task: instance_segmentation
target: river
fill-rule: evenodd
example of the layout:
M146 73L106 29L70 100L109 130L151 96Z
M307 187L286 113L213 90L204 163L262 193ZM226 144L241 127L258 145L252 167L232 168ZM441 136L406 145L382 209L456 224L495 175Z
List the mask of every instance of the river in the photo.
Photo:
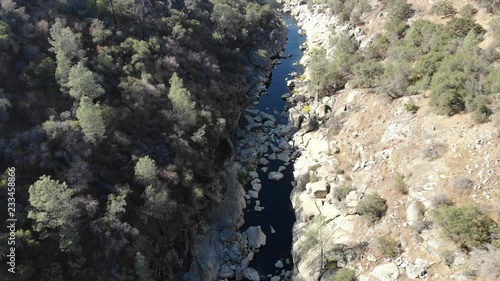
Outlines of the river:
M282 269L275 268L275 264L278 260L282 260L285 270L293 270L292 253L292 228L295 221L295 216L290 199L290 193L292 189L293 172L291 163L283 173L285 177L279 181L269 181L267 174L257 169L262 185L259 196L260 206L264 207L264 211L258 212L254 211L255 200L252 200L245 213L245 224L240 229L244 230L251 226L260 225L267 238L266 245L255 254L250 266L257 270L260 275L279 275ZM283 17L288 30L288 41L285 48L285 54L292 54L291 58L281 58L281 64L276 65L272 72L271 81L267 90L269 95L262 95L256 108L261 111L274 115L278 124L288 124L288 117L282 112L285 108L285 101L280 97L284 94L290 92L286 84L286 80L291 78L290 73L295 72L302 74L304 69L298 63L302 56L302 52L299 47L307 39L298 34L299 28L293 18L285 13ZM279 160L269 160L269 171L277 171L279 166L284 164ZM270 225L276 232L272 234Z

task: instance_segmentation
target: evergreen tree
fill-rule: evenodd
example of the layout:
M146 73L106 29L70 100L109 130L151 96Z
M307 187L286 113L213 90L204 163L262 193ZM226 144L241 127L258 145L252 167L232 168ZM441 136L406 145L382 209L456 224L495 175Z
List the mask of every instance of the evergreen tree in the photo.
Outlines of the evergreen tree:
M87 96L93 99L99 97L105 93L104 89L97 83L96 78L94 73L84 66L82 62L80 62L72 67L69 73L67 85L69 88L69 93L73 98L78 99L82 98L83 96Z
M140 182L145 184L149 184L153 182L156 178L157 172L157 167L155 161L148 156L144 156L146 157L141 157L136 164L135 168L135 172L136 180Z
M106 129L104 117L103 110L99 104L93 104L91 97L83 96L80 101L80 104L77 110L76 115L78 120L86 139L90 142L95 143L99 140L103 138L106 131Z
M168 96L172 103L174 113L175 113L180 123L186 126L192 126L196 121L197 114L195 108L196 102L192 100L190 92L185 88L184 89L183 81L175 72L170 79L170 88Z
M28 217L34 221L33 226L34 230L41 233L41 237L44 238L52 236L51 230L56 230L61 250L65 251L77 249L79 238L75 221L80 215L76 202L73 198L73 192L66 184L51 179L50 176L43 176L36 182L29 187L29 201L32 208L28 213Z

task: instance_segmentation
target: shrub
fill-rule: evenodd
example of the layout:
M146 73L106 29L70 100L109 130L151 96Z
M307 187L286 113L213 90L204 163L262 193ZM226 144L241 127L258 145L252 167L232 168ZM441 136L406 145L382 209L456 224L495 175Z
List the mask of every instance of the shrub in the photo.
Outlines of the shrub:
M389 96L394 99L398 98L407 94L407 89L409 85L409 80L408 80L411 70L408 62L400 60L387 64L384 73L381 78L380 85L378 91Z
M375 38L373 39L372 44L368 47L366 49L366 55L368 58L375 59L383 60L386 56L390 43L389 39L385 36L381 34L377 34Z
M336 200L341 201L345 199L349 193L353 190L352 187L344 185L341 185L334 189L333 195Z
M472 116L475 123L480 124L488 122L490 117L493 113L486 105L482 105L474 112L473 116Z
M444 261L447 266L450 267L452 266L455 260L455 253L452 251L451 251L448 250L441 253L441 257Z
M405 32L408 28L408 25L406 21L399 18L391 18L385 25L386 34L387 34L389 38L394 39L392 40L402 38Z
M460 52L446 57L440 65L437 72L433 75L431 83L432 96L430 104L436 108L438 113L448 115L452 115L465 110L474 110L477 105L476 101L478 94L482 92L482 87L481 83L482 77L490 71L491 67L485 59L477 55L466 52Z
M376 193L372 193L363 197L359 202L356 210L358 214L362 215L367 216L373 221L375 221L381 218L387 209L386 200L382 198Z
M409 102L405 104L404 103L404 108L408 111L414 113L415 113L419 110L419 106L416 105L414 101L411 101Z
M474 16L478 11L472 4L468 3L462 7L460 11L460 15L465 18L470 18Z
M405 176L402 174L398 172L393 176L393 178L395 182L395 188L401 193L405 195L408 194L409 189L408 188L407 184L405 182Z
M348 269L344 268L340 268L331 280L332 281L355 281L356 279L356 275L355 271Z
M470 30L474 30L475 32L479 34L483 34L485 31L482 26L478 24L471 18L453 18L446 24L446 29L454 35L458 37L464 37L468 34Z
M490 229L492 229L496 224L488 217L481 212L478 206L474 205L468 205L461 207L444 205L433 211L433 221L442 227L444 234L454 242L460 245L464 249L469 250L491 241Z
M401 252L400 245L395 239L389 236L382 236L378 238L378 240L379 246L382 253L386 258L393 258L397 257L400 253Z
M386 0L385 2L390 9L389 10L389 17L395 18L406 19L410 18L413 15L414 11L412 8L411 4L407 3L407 0Z
M432 161L442 157L442 156L446 150L446 146L443 144L438 143L434 143L432 144L431 144L422 150L422 156L426 159L430 161Z
M454 178L453 183L453 187L461 192L470 192L471 188L472 190L474 186L474 182L467 177L465 176L458 176Z
M451 17L455 15L457 11L455 9L452 4L448 1L440 1L433 5L432 10L433 13L444 18Z
M309 113L310 111L310 106L308 105L306 105L302 107L301 111L304 113Z
M352 81L354 87L372 87L376 86L379 77L383 74L384 70L383 65L378 61L374 59L370 59L365 61L358 63L353 67L353 71L354 77Z
M431 198L431 202L434 207L437 208L443 206L451 206L452 204L451 200L449 198L446 194L442 193L438 193Z

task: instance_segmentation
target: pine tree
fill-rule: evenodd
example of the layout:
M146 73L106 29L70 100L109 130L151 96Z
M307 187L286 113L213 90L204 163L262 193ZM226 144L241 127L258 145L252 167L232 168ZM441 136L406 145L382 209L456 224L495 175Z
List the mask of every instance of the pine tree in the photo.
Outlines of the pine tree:
M103 138L106 131L103 110L99 104L94 104L90 97L84 96L80 99L80 104L77 110L76 115L85 137L89 142L94 143Z

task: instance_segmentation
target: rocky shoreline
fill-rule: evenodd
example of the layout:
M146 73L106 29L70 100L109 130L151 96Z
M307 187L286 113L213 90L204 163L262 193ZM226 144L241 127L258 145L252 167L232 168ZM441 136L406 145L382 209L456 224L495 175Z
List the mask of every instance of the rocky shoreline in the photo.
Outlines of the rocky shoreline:
M227 168L221 180L221 186L225 187L226 192L220 195L218 203L207 216L212 221L200 227L205 230L196 236L193 251L194 255L190 270L183 276L183 280L193 281L232 280L260 280L259 272L248 266L256 251L266 244L266 236L262 231L260 226L250 227L241 233L239 229L244 223L244 211L250 198L257 199L261 186L255 168L259 165L266 165L264 155L267 151L267 145L272 142L277 144L276 151L281 153L270 156L289 159L291 153L284 139L292 134L292 127L280 125L276 125L276 119L271 115L253 108L258 104L261 95L267 94L266 89L273 66L280 63L279 59L287 57L283 52L286 41L287 30L285 26L279 26L270 36L270 44L265 48L273 59L254 58L251 65L247 66L249 79L256 81L254 85L247 95L250 107L243 110L240 118L245 124L241 129L239 123L234 123L234 161ZM241 183L243 176L251 183L251 189L246 192ZM283 175L279 172L270 172L270 177L274 177L278 181ZM270 277L274 281L291 276L291 271L283 273L278 279ZM264 210L259 205L257 200L254 208L256 212ZM277 268L284 266L281 261L276 264Z

